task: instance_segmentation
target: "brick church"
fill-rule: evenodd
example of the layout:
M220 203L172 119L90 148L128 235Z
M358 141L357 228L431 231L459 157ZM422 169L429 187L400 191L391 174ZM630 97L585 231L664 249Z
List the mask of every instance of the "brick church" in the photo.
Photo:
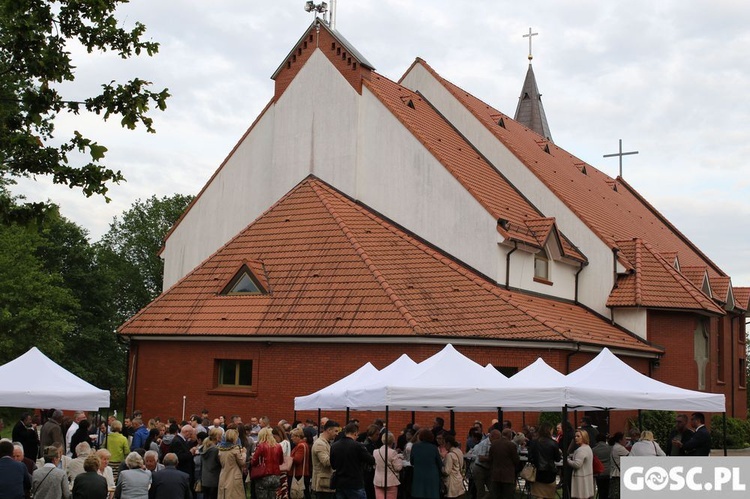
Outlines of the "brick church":
M370 62L325 20L315 19L272 76L275 85L270 101L167 235L161 254L165 264L164 292L117 330L129 344L127 412L140 408L146 416L181 416L184 401L188 415L207 407L211 413L293 419L293 397L314 392L369 362L381 369L404 353L419 362L449 343L474 360L511 375L540 357L564 374L584 365L605 346L638 371L680 387L725 394L729 416L746 417L745 328L750 288L733 287L730 277L622 178L612 178L553 143L531 64L513 117L459 88L420 58L396 81L378 73ZM461 433L477 415L458 415L457 430ZM431 415L417 415L418 422L429 424ZM315 413L297 413L297 419L313 418ZM366 422L379 415L357 414ZM343 414L325 413L342 421Z

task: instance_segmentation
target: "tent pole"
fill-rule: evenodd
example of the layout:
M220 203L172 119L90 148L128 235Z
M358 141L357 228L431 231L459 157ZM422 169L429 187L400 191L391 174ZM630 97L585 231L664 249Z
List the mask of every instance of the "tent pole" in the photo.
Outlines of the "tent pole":
M562 430L563 434L561 439L562 445L561 449L563 457L562 479L563 487L563 493L562 495L563 499L570 499L570 485L568 482L570 478L568 472L569 466L567 462L568 448L570 446L570 442L566 435L565 429L566 425L565 424L568 420L568 407L566 404L562 409Z
M450 418L450 429L455 435L455 414L453 410L450 410L450 414L449 412Z
M317 413L317 426L318 426L317 430L317 434L319 437L322 429L321 426L321 410L322 409L318 408Z
M638 423L639 427L638 429L639 431L643 431L642 411L640 408L638 411Z
M298 421L298 416L296 408L293 413L293 422L294 422ZM296 426L295 427L296 429Z
M415 411L411 411L411 422L413 426L415 423Z
M526 411L523 411L522 414L522 429L524 425L525 427L526 425Z
M346 418L345 424L348 424L350 420L350 408L348 407L346 407L346 411L345 420Z
M501 429L503 426L503 411L501 407L498 407L497 410L497 415L498 423Z
M384 488L387 492L388 485L387 480L388 473L387 472L389 467L388 464L388 440L387 436L389 431L389 406L385 406L385 433L386 437L385 442L383 446L385 449L384 466L385 470L384 477ZM381 434L381 442L382 440L382 432Z

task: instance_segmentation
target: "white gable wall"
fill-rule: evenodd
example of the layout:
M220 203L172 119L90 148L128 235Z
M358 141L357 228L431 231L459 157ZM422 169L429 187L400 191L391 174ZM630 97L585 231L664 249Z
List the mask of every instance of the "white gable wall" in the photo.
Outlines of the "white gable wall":
M514 185L546 216L554 216L559 229L574 242L589 259L589 264L579 275L579 301L602 315L609 315L606 301L614 283L613 254L609 247L594 233L478 120L420 64L415 64L401 83L408 88L419 91ZM521 281L513 281L511 285L540 292L540 284L528 280L529 274L533 279L533 258L530 262L515 258L515 253L511 258L512 265L522 265L518 272L511 271L511 279L516 275L523 276ZM554 286L541 285L542 293L572 298L570 285L558 286L556 278ZM569 275L574 276L578 269L574 268ZM561 268L562 264L557 263L554 270Z
M498 274L496 221L392 114L366 87L360 96L321 52L316 50L276 103L270 106L211 181L166 241L162 256L165 261L164 289L169 288L264 212L308 175L313 174L490 277Z
M320 51L316 50L277 102L271 105L209 184L167 240L162 255L165 262L164 289L167 289L207 258L264 212L308 175L312 173L347 193L354 192L354 164L356 160L357 119L359 95Z
M357 199L450 254L490 277L496 276L498 270L496 221L458 181L367 88L363 88L361 103L359 167L357 178Z

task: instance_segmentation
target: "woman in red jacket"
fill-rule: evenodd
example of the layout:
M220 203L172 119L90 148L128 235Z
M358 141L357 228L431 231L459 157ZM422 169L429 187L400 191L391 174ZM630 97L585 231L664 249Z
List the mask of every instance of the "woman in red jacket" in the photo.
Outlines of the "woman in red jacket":
M291 439L294 446L291 452L293 460L293 466L291 474L293 482L301 479L304 486L304 494L302 497L298 496L294 487L290 484L290 493L291 499L311 499L310 492L311 470L312 469L311 462L310 448L304 435L303 429L295 428L291 433Z
M252 470L251 473L252 479L256 481L256 489L257 499L275 499L277 490L280 484L280 471L279 467L283 462L283 452L281 447L276 441L269 426L261 430L258 435L258 444L252 458L251 465Z

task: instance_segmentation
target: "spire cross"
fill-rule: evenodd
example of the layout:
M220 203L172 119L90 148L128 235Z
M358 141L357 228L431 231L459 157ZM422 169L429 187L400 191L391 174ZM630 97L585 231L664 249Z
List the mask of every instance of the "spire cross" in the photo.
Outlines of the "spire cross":
M619 139L619 152L617 153L603 155L604 158L611 157L619 157L619 176L622 177L622 157L626 155L631 155L638 154L638 151L624 152L622 150L622 139Z
M529 27L529 33L522 36L526 38L529 38L529 52L528 59L531 60L533 59L532 52L532 37L538 35L538 33L533 33L531 27Z

